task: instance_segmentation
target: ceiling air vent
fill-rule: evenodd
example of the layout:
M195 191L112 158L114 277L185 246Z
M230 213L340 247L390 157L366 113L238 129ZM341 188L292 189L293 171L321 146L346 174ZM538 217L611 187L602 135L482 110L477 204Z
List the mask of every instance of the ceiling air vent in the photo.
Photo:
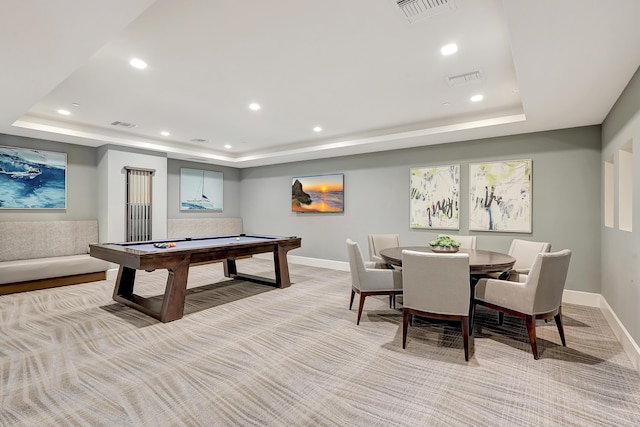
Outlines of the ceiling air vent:
M396 0L397 4L403 12L408 21L412 24L432 16L455 8L454 0Z
M476 70L474 71L456 75L448 76L446 78L448 84L452 87L457 87L476 82L484 81L484 77L481 70Z
M125 122L119 121L115 121L111 123L111 125L116 126L128 128L133 128L137 127L137 125Z
M206 139L198 138L192 138L194 139L190 139L190 142L199 143L203 143L208 141Z

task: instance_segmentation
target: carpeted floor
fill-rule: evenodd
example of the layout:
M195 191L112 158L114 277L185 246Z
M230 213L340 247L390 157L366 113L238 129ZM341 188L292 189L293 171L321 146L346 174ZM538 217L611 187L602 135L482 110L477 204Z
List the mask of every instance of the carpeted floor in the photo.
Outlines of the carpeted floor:
M165 324L111 301L112 280L0 297L0 426L82 425L87 426L559 426L640 426L640 379L598 309L569 305L563 307L568 348L561 347L554 323L537 323L540 360L534 361L523 322L507 315L503 326L497 325L497 315L481 307L475 323L470 362L465 363L459 326L441 322L419 321L410 329L406 351L401 348L401 311L389 309L387 298L368 298L360 326L355 325L356 310L348 311L350 282L349 273L291 264L292 287L282 290L239 281L228 281L223 277L221 264L191 267L185 318ZM166 272L139 273L136 292L149 297L163 292ZM238 261L240 271L255 274L270 274L271 262L255 258Z

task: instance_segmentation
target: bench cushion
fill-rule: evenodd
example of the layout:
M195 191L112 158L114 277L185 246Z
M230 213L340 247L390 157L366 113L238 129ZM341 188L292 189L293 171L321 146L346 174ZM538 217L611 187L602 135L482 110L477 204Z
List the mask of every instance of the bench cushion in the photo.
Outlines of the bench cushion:
M107 271L110 265L107 261L94 258L87 254L78 255L20 260L0 262L0 284L12 283L67 276L90 273L101 271Z
M98 243L98 222L93 220L79 221L12 221L0 222L0 261L8 261L39 258L85 254L88 254L88 244L93 243Z

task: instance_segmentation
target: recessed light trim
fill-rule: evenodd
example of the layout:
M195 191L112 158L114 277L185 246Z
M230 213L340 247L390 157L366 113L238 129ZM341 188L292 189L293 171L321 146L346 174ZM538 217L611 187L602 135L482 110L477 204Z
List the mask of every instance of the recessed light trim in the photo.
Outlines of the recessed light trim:
M484 97L480 94L475 94L477 95L473 95L470 99L472 102L477 102L482 101Z
M451 43L442 47L440 51L443 56L448 56L453 54L457 52L458 51L458 47L455 43Z
M318 126L317 126L313 128L313 131L316 132L320 132L324 129L322 127Z
M148 66L146 62L138 58L132 58L129 62L130 65L135 68L140 69L144 69Z
M249 105L249 109L254 110L252 111L257 111L261 109L261 106L257 103L252 103Z
M161 131L161 133L160 131L161 135L166 136L170 136L170 132L166 131Z
M226 144L225 143L224 148L228 149L232 148L232 145L228 144Z
M67 115L71 115L71 112L67 110L63 109L61 109L57 110L58 113L62 115L69 116Z

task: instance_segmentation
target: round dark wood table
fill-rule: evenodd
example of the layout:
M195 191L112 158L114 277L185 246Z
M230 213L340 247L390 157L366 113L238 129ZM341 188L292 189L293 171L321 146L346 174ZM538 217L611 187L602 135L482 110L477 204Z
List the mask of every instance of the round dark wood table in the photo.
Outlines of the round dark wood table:
M482 274L509 271L513 266L516 260L515 258L507 254L485 250L471 249L460 249L459 253L469 253L470 274ZM402 265L402 250L409 250L423 252L433 252L430 246L405 246L401 247L389 248L380 251L380 256L389 264L400 266Z

